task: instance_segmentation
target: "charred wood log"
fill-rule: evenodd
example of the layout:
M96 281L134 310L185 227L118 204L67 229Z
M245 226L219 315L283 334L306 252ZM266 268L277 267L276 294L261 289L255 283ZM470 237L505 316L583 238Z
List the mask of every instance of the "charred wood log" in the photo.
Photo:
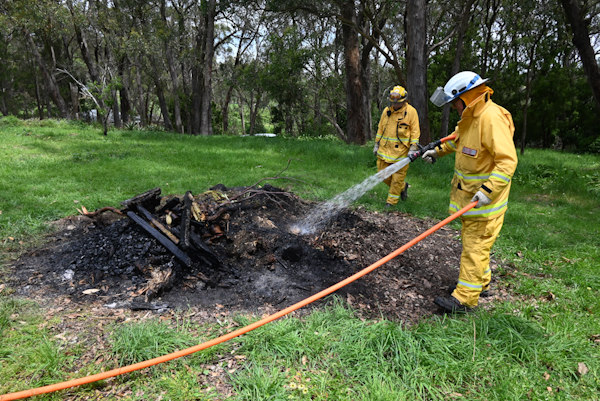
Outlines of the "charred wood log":
M189 190L183 197L184 205L181 217L180 229L180 233L179 237L181 246L186 251L190 246L190 223L192 211L191 212L193 197Z
M208 263L207 264L214 268L221 266L221 262L217 255L209 248L199 235L191 231L190 239L193 246L202 256Z
M158 187L135 196L133 198L120 202L127 210L133 210L135 206L139 204L143 205L146 209L153 210L159 205L160 199L161 189Z
M179 242L179 239L167 228L161 223L146 209L142 206L138 204L137 207L138 211L155 227L172 241L176 246Z
M180 205L181 201L182 200L176 197L175 197L166 202L163 206L156 210L156 215L160 215L167 212L168 210L172 210L178 206Z
M188 251L190 256L213 268L218 268L222 266L220 258L210 248L203 240L200 235L195 232L194 227L190 228L190 247ZM173 227L172 232L177 236L181 237L179 228ZM190 252L191 249L194 252ZM191 222L194 223L193 219Z
M131 219L152 236L156 239L187 267L190 267L191 264L191 260L189 256L175 245L174 243L143 219L131 211L127 212L127 216Z

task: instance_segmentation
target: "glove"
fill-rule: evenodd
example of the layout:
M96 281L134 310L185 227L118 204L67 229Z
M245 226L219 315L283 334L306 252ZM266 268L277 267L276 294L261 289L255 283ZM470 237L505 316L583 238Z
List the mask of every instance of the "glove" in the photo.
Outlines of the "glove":
M471 202L477 201L478 202L476 206L475 207L477 208L485 206L490 204L491 203L491 199L484 193L480 190L474 195L474 196L471 200Z
M419 150L417 146L413 144L409 149L409 151L407 155L411 160L411 161L415 159L417 156L419 152Z
M379 147L379 143L375 143L373 150L373 154L376 155L377 155L377 154Z
M434 149L433 149L426 151L422 156L421 155L422 159L431 164L433 164L435 161L438 155L436 150Z

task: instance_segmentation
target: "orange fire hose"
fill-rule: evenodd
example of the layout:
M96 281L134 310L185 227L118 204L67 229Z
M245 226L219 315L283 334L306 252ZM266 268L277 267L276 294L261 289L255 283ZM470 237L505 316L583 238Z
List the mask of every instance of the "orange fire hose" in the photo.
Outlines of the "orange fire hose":
M249 325L219 337L189 348L145 361L96 374L80 378L28 390L0 395L0 401L16 400L52 392L91 383L149 367L185 356L227 341L244 334L284 316L342 288L367 274L401 254L408 249L428 236L474 207L478 202L472 202L466 206L424 232L393 252L362 270L330 287L319 292L293 305Z

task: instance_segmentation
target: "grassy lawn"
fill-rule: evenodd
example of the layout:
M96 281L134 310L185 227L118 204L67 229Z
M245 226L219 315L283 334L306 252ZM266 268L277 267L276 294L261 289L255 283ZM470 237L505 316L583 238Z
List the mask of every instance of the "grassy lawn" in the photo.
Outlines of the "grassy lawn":
M529 149L520 158L505 224L494 250L496 259L502 261L497 277L513 296L487 309L462 317L434 317L411 328L385 319L362 321L341 302L331 298L328 306L303 317L284 318L223 345L169 363L100 383L38 397L42 399L199 400L352 400L600 400L600 384L600 157ZM111 131L105 138L97 128L58 121L27 122L0 118L0 246L2 254L0 277L8 275L6 260L39 242L50 221L74 214L82 205L91 210L106 206L120 207L120 201L152 188L161 186L163 194L201 193L217 183L243 187L262 181L291 190L303 198L325 200L364 180L376 171L370 146L352 146L330 139L239 137L232 136L196 137L149 131ZM142 320L126 313L119 321L98 311L49 310L43 305L17 297L0 279L0 394L32 388L123 366L197 344L255 320L258 316L224 316L214 324L200 323L184 310L166 319L154 316ZM412 184L409 201L401 204L399 210L420 218L445 218L454 158L448 156L432 166L418 160L410 166L407 181ZM381 211L387 190L382 183L355 203ZM78 326L66 325L67 321L78 321Z

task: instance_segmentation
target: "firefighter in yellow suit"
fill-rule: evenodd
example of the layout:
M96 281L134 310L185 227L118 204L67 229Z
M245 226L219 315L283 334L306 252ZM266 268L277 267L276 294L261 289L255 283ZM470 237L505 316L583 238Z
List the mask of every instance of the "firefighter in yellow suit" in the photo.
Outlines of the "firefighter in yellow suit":
M430 100L439 107L450 102L461 118L455 130L456 138L424 153L422 158L429 162L450 153L455 153L455 170L451 185L449 212L454 213L471 202L478 201L477 205L462 216L462 250L458 283L450 297L438 297L433 301L447 312L466 312L477 305L480 294L488 288L491 278L491 270L489 264L491 249L502 227L507 207L512 178L518 162L513 140L514 126L510 112L492 101L493 90L486 85L487 80L470 71L463 71L452 77L443 88L437 88Z
M415 108L407 102L407 92L403 86L395 86L390 92L390 106L384 109L379 122L373 151L377 158L377 167L378 171L382 170L404 158L411 152L417 152L420 134L418 113ZM383 181L389 186L389 190L386 202L386 208L396 205L400 199L406 200L409 184L404 181L409 165L407 165Z

